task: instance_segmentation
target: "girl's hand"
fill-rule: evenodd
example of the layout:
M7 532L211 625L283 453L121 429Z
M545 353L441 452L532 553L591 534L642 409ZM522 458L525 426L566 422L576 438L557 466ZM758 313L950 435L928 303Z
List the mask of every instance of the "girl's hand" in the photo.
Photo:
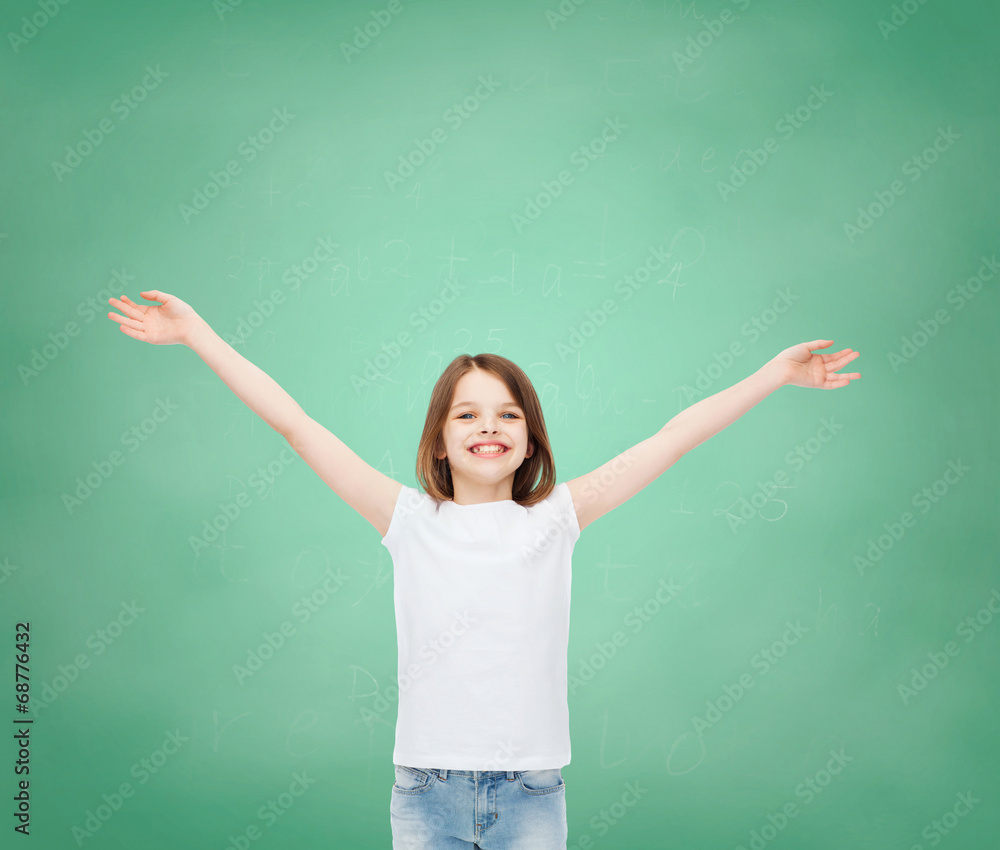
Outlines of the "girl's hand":
M159 345L188 344L191 333L200 318L193 308L177 297L155 290L140 292L143 299L161 301L160 305L138 305L123 295L122 299L110 298L109 303L124 314L108 313L108 318L119 323L123 332L136 339Z
M811 353L813 348L825 348L833 344L833 340L815 340L808 343L802 343L791 347L778 354L771 362L779 368L786 384L811 388L832 389L847 386L852 380L861 378L860 373L850 373L836 374L838 370L859 356L859 352L847 348L832 354Z

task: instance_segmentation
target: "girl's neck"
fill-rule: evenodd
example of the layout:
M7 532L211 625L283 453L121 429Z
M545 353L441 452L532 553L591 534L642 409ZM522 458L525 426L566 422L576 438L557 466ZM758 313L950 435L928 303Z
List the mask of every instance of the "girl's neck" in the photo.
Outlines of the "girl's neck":
M462 506L500 502L508 502L512 501L511 481L503 481L493 485L464 482L456 483L451 501L455 504Z

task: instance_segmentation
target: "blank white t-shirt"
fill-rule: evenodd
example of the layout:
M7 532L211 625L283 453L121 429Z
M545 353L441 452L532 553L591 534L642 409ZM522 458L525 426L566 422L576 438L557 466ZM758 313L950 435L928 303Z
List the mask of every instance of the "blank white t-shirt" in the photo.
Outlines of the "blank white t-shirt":
M438 502L419 490L402 485L383 543L392 556L398 652L399 700L393 763L412 766L460 770L526 770L560 768L571 762L567 693L567 660L571 581L571 554L580 531L568 486L560 482L545 500L527 508L509 500L470 505Z

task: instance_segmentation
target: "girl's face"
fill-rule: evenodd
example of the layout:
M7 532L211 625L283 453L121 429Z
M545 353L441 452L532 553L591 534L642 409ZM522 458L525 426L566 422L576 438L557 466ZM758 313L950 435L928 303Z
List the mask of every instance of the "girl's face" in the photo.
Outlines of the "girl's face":
M435 455L439 459L448 458L453 482L457 492L460 482L474 484L496 485L509 478L506 490L512 489L514 474L525 458L532 455L534 447L529 445L528 432L524 411L517 405L504 383L490 373L474 369L457 381L451 407L441 436L446 450ZM495 454L475 454L470 449L479 443L498 444L506 448Z

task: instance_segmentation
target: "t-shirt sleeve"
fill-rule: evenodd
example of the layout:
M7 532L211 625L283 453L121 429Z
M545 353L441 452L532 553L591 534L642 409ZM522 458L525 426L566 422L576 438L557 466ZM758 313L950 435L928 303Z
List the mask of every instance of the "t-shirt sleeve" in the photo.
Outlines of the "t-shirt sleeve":
M575 544L581 533L578 519L569 488L567 482L561 482L555 487L552 494L554 508L562 521L561 525L565 528L570 539L571 544Z
M419 490L405 485L401 486L386 535L380 540L381 544L387 548L391 555L395 555L398 538L402 528L406 523L407 518L415 512L426 498Z

